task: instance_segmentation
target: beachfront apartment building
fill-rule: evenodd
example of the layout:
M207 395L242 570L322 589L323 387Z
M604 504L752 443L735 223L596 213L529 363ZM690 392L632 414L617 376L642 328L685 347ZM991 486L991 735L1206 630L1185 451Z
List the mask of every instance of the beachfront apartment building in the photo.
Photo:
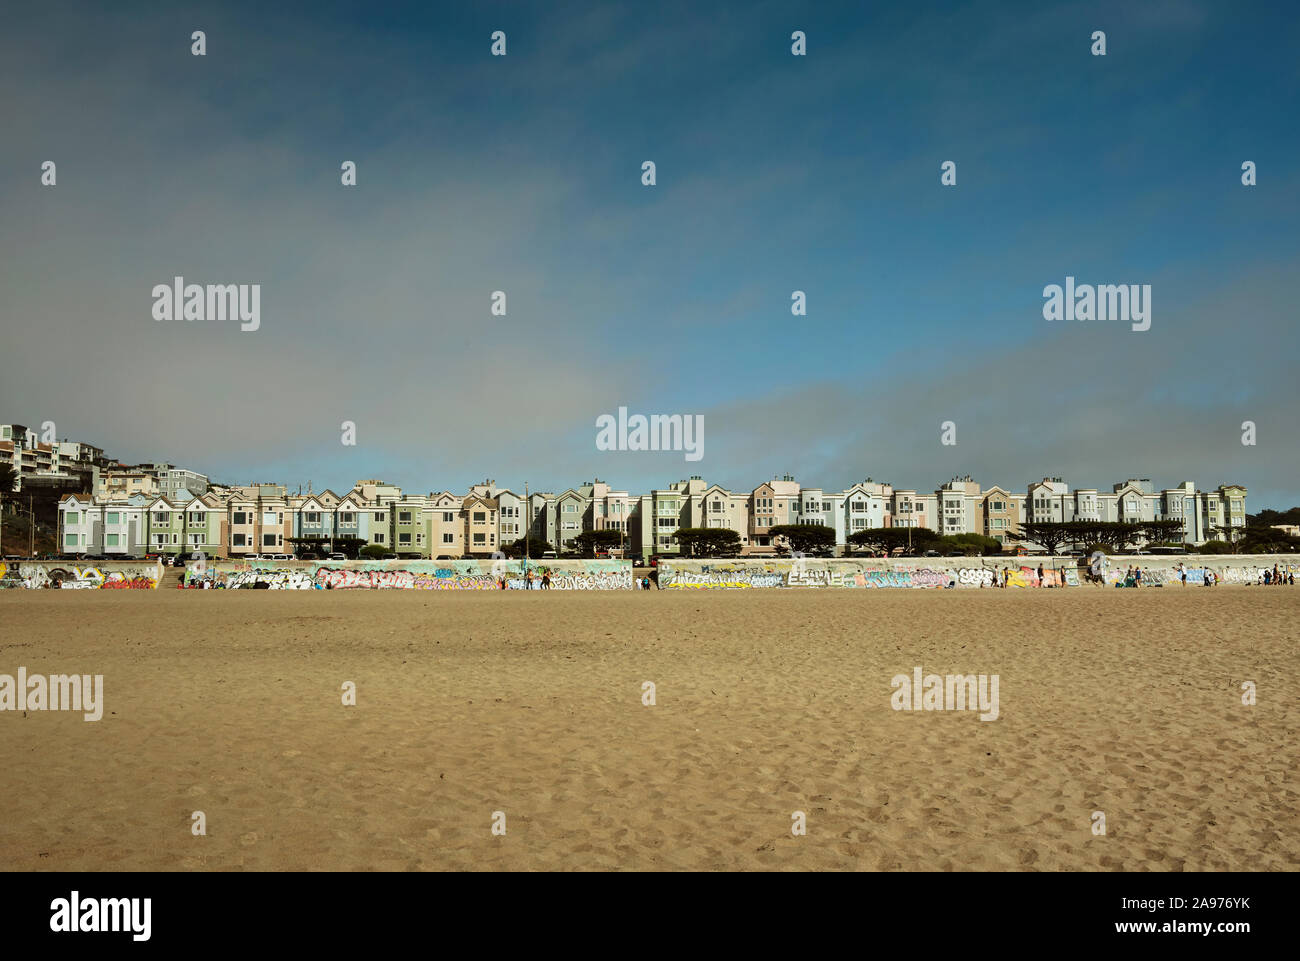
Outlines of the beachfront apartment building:
M59 532L58 537L61 553L73 555L79 554L102 555L109 557L143 557L147 551L146 515L149 501L144 495L138 494L115 504L98 503L91 495L64 495L59 504Z
M983 493L980 504L982 527L980 531L983 535L999 541L1004 547L1013 546L1016 542L1015 538L1020 532L1020 524L1023 514L1026 495L1022 493L1014 493L995 485Z
M891 526L896 527L926 528L938 531L939 501L937 494L919 492L912 489L895 489L891 497Z
M429 556L435 558L461 558L465 553L465 541L466 527L462 512L463 497L444 491L438 494L430 494L426 500L425 511L427 516Z
M575 538L583 532L588 505L586 498L577 490L569 489L556 497L553 509L556 515L555 529L558 540L555 544L557 551L563 552L576 550Z
M955 477L942 485L936 493L936 518L941 526L935 529L944 536L963 534L983 534L982 504L983 498L980 484L974 481L970 474L963 477Z
M531 539L537 539L554 547L557 542L556 513L554 509L556 498L555 493L532 491L527 498L527 522L529 526L526 536Z

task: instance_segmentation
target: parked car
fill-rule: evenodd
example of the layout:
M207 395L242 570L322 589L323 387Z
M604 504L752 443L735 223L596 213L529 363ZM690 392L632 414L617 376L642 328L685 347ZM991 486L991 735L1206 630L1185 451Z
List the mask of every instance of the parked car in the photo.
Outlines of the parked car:
M318 560L319 558L317 554L308 552L297 556L299 560Z
M328 555L328 560L335 561L344 561L348 559L345 554L336 552Z
M288 561L294 558L288 554L279 553L272 555L271 559L279 561Z
M557 559L557 554L553 551L548 551L541 554L541 559Z
M940 552L936 550L926 550L922 556L929 557L938 557L942 556Z

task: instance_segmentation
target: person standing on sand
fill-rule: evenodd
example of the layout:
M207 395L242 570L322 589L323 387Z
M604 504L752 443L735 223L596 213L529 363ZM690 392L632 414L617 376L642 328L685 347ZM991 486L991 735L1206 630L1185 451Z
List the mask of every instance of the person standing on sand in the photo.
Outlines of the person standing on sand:
M550 589L550 577L549 570L543 573L541 587L543 590Z
M526 590L533 590L533 574L531 569L529 569L526 574Z

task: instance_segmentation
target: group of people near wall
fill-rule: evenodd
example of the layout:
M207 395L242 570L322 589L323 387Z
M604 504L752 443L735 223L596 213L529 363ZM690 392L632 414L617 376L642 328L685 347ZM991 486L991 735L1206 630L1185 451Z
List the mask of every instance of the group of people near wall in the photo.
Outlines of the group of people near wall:
M1267 586L1285 585L1294 586L1294 572L1280 569L1276 563L1271 570L1265 568L1259 576L1257 584Z

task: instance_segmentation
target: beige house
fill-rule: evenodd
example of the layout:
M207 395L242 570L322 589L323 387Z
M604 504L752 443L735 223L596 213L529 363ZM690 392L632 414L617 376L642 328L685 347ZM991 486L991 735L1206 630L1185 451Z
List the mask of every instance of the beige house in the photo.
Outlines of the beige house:
M1013 535L1018 533L1024 494L1014 494L996 485L983 493L980 504L983 526L982 533L986 536L996 539L1005 546L1015 544Z

